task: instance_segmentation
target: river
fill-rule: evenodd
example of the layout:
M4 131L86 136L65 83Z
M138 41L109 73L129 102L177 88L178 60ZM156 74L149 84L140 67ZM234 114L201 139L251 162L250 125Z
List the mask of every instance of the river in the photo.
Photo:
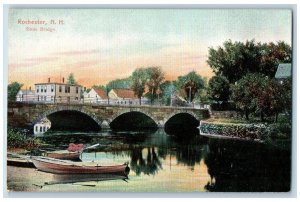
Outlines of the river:
M70 181L64 181L56 175L38 171L34 169L9 166L7 170L8 179L7 183L9 191L74 192L82 191L95 192L285 192L290 190L291 158L290 150L276 147L261 143L239 140L209 138L200 136L198 131L181 133L176 135L167 134L164 130L160 129L156 131L132 132L114 132L110 131L95 133L64 132L48 134L40 138L56 149L66 148L69 143L83 143L89 145L100 143L100 146L96 149L85 151L81 157L82 161L97 161L101 165L129 163L130 171L127 179L111 176L85 180L72 176Z

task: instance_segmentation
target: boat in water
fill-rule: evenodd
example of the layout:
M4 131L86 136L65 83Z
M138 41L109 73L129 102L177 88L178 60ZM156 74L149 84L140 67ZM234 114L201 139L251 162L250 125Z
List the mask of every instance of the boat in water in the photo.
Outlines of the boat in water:
M44 154L44 156L57 159L65 160L80 161L80 156L84 150L90 149L96 147L100 145L98 144L97 144L84 148L84 145L82 144L76 144L70 143L68 148L66 149L68 150L49 151L46 151Z
M130 170L127 164L106 166L95 163L81 162L74 162L66 160L63 160L52 158L41 156L33 156L32 155L31 160L35 166L38 170L50 173L57 174L98 174L119 173L129 173Z

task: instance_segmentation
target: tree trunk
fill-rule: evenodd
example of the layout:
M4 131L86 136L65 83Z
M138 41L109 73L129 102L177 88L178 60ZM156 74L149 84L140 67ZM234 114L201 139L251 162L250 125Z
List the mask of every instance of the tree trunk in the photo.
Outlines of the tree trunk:
M246 120L249 120L249 113L247 108L245 111Z
M264 115L262 111L260 113L261 121L264 121Z
M275 115L275 123L277 123L278 119L278 112L276 110Z

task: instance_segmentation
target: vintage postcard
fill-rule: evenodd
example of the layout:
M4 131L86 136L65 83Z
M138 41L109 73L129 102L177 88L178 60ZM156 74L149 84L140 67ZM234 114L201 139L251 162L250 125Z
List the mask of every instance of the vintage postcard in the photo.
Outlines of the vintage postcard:
M6 188L8 192L141 192L153 193L250 192L291 192L292 93L292 14L292 9L246 9L207 9L191 9L109 8L82 9L70 8L12 8L8 9L7 145Z

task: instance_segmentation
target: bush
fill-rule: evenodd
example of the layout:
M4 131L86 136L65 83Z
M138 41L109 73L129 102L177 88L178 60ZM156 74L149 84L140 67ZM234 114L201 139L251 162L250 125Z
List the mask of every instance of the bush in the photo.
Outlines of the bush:
M27 150L32 150L32 149L40 147L42 143L40 139L33 137L27 138L25 133L18 130L9 128L7 132L7 142L8 148L23 148Z

